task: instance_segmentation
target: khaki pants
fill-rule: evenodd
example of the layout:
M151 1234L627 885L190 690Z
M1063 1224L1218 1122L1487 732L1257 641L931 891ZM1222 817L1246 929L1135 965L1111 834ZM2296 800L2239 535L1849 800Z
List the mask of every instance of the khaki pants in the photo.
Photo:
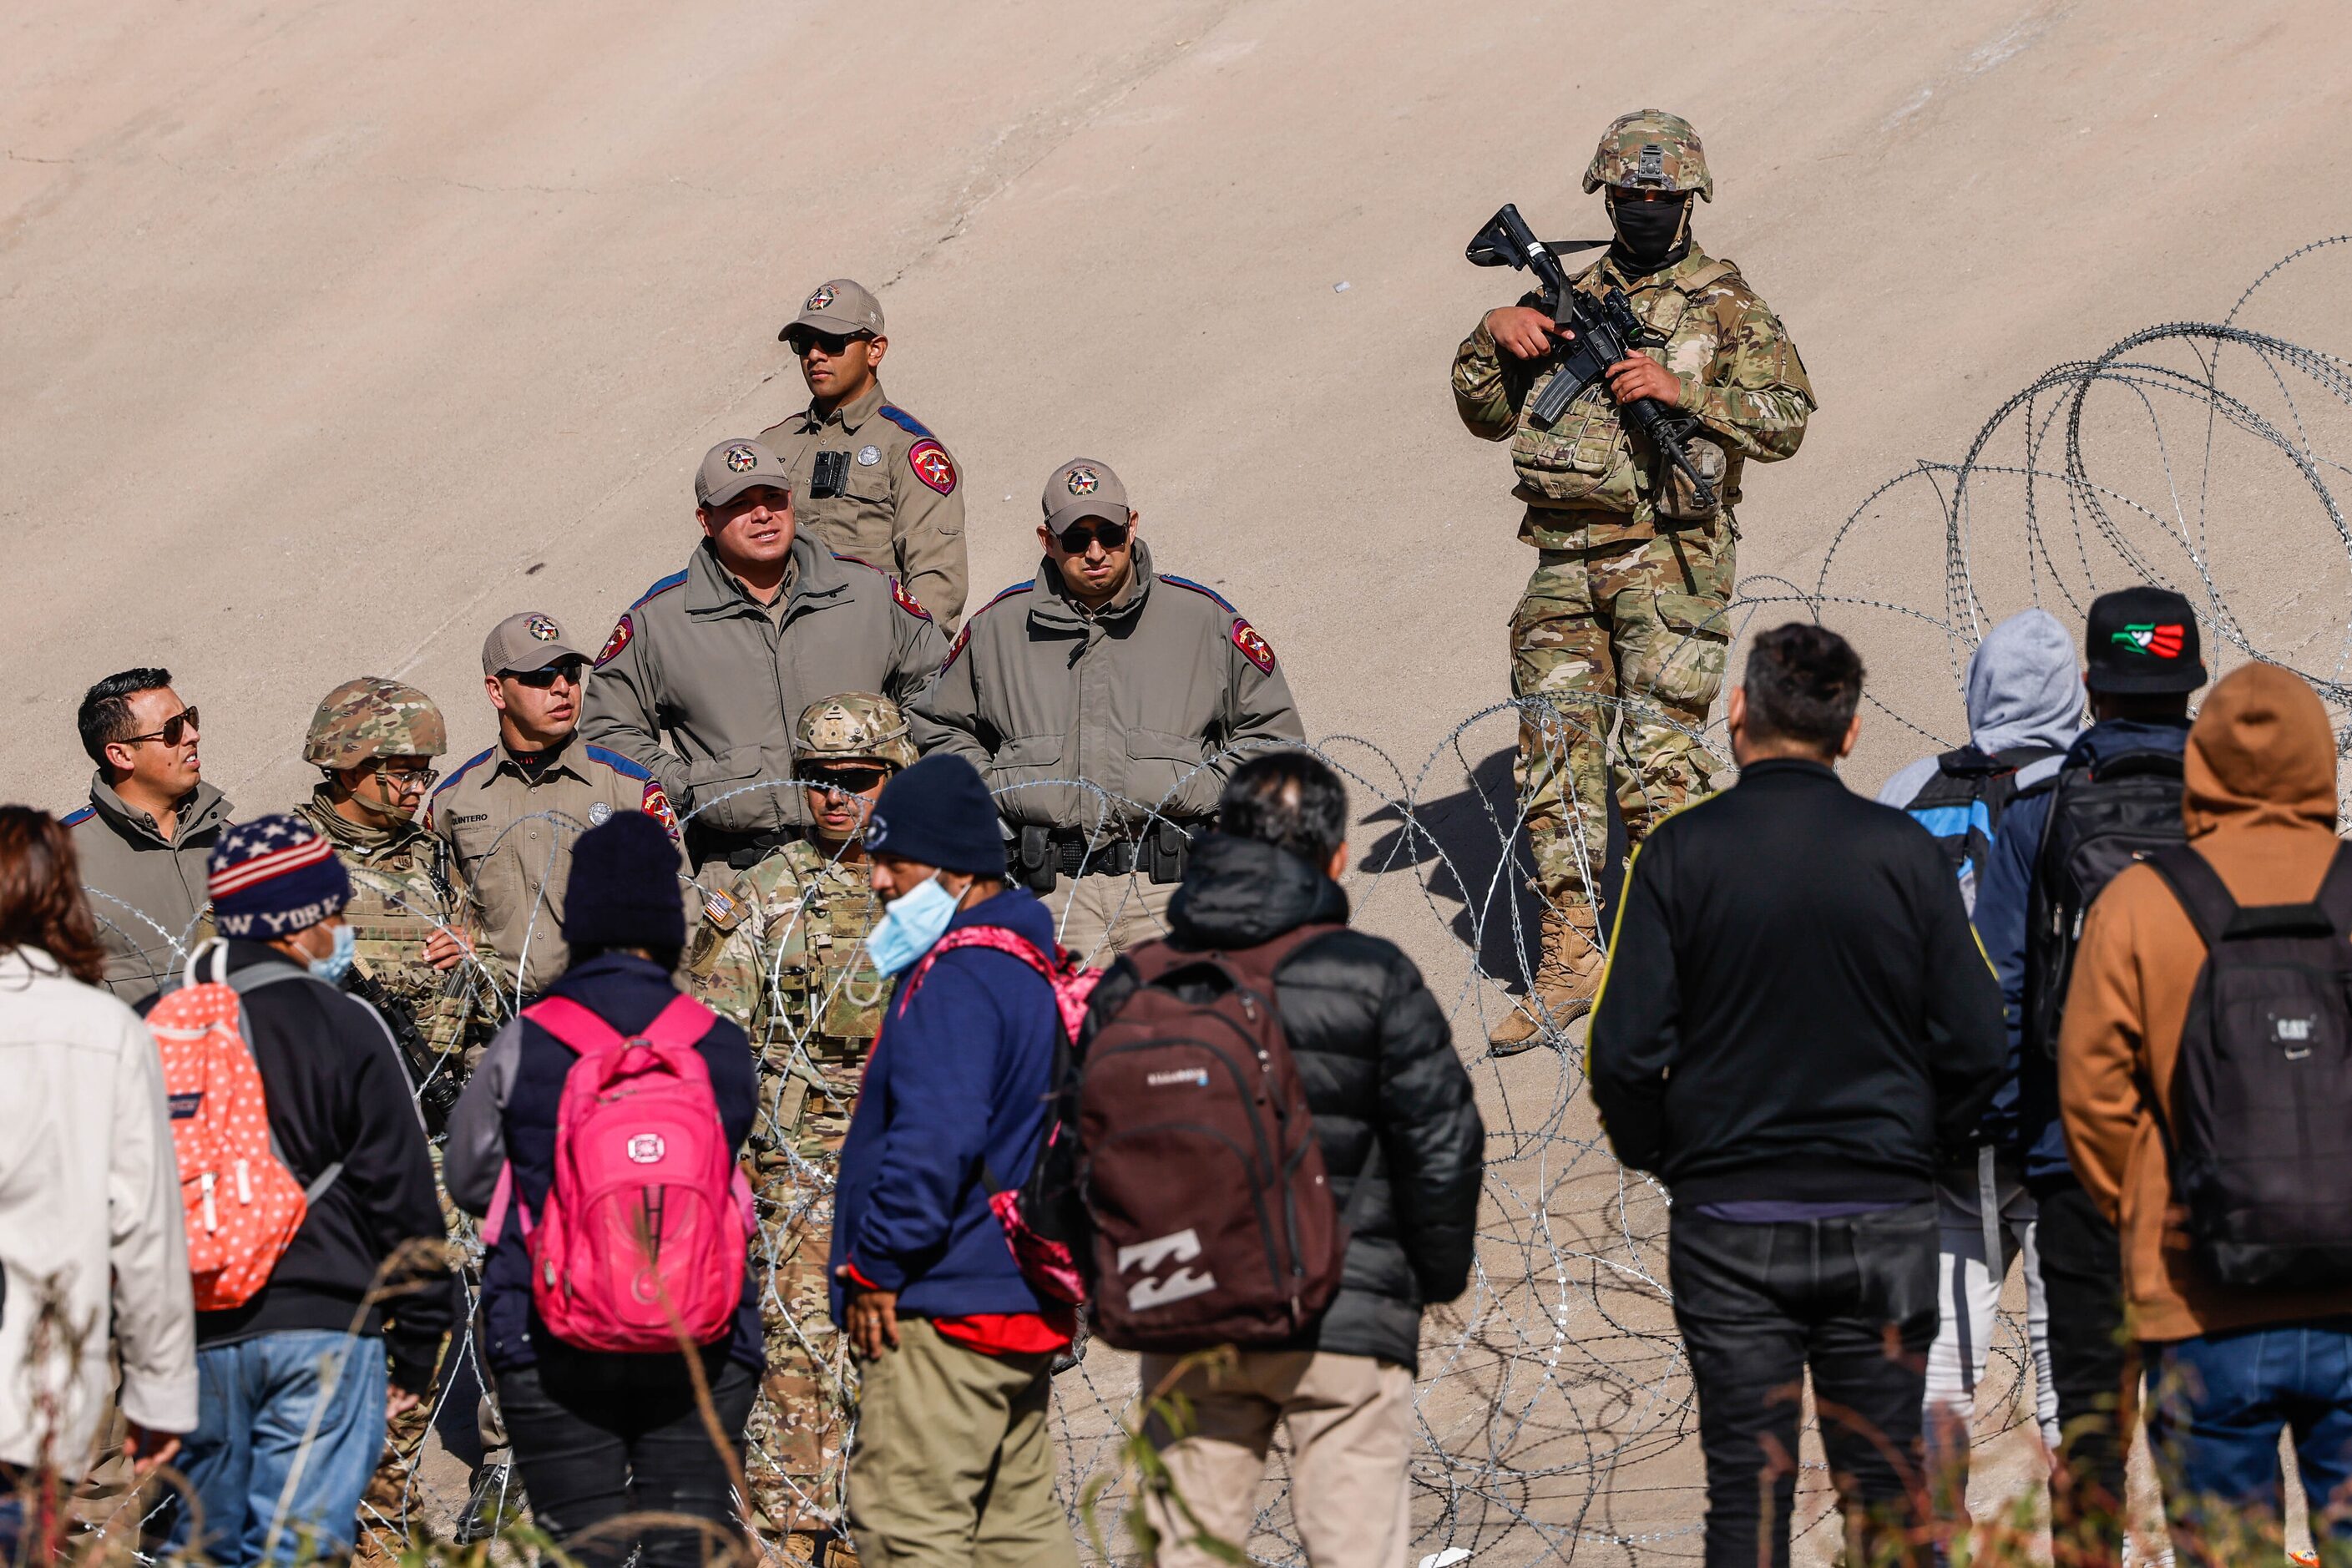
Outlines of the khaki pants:
M1173 1384L1192 1404L1195 1429L1173 1444L1156 1421L1146 1429L1161 1449L1178 1493L1208 1532L1245 1550L1256 1514L1255 1499L1276 1423L1286 1426L1291 1447L1291 1509L1311 1568L1402 1568L1410 1541L1408 1465L1412 1391L1412 1375L1402 1366L1363 1356L1305 1351L1242 1351L1230 1370L1195 1365ZM1158 1568L1207 1568L1223 1561L1188 1543L1197 1532L1180 1512L1151 1504L1150 1518L1167 1542L1157 1557ZM1160 1387L1181 1358L1148 1352L1140 1358L1140 1385L1147 1394Z
M1167 934L1166 910L1179 883L1154 884L1146 873L1123 876L1096 875L1060 878L1054 891L1043 900L1055 918L1061 943L1085 963L1105 967L1129 949Z
M1054 1490L1055 1451L1048 1428L1050 1355L984 1355L941 1338L925 1318L899 1317L899 1347L862 1366L856 1436L849 1463L847 1517L863 1568L1076 1568L1075 1538Z

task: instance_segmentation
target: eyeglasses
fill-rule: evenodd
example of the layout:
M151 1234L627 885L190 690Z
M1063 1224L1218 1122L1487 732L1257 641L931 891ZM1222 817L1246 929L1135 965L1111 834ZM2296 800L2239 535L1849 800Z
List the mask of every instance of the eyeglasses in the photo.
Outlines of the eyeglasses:
M566 660L534 670L518 672L509 671L505 677L522 686L539 689L550 689L559 679L576 685L582 679L583 664L575 660Z
M888 776L888 770L877 766L847 766L816 770L811 787L832 795L862 795L875 787Z
M167 746L177 747L188 731L200 730L198 709L193 705L165 720L158 731L124 737L115 743L131 744L151 742L159 742Z
M1068 554L1076 555L1085 553L1092 543L1098 540L1105 550L1114 552L1121 548L1128 542L1131 531L1128 523L1105 520L1097 521L1091 529L1084 523L1075 523L1060 531L1057 541L1062 550Z
M805 357L813 347L821 347L827 357L838 357L845 353L849 344L856 342L870 341L874 335L866 331L845 334L828 333L805 328L796 328L785 337L786 347L797 356Z
M414 767L397 767L380 761L373 773L386 790L397 794L405 794L428 790L440 776L439 772L428 766Z

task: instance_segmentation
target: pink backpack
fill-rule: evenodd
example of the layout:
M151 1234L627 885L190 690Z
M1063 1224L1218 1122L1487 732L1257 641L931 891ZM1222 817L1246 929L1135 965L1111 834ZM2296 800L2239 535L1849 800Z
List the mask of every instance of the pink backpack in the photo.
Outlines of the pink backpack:
M898 1007L902 1011L940 954L957 948L982 947L1007 953L1028 964L1051 984L1064 1031L1055 1057L1055 1078L1058 1082L1085 1019L1089 999L1105 971L1081 968L1072 954L1057 947L1052 961L1024 937L1005 927L977 925L950 929L921 959L898 994ZM1085 1301L1084 1281L1069 1247L1036 1229L1023 1215L1021 1189L1006 1187L984 1160L982 1172L991 1207L1005 1233L1009 1247L1024 1278L1037 1290L1053 1299L1075 1304ZM1045 1148L1040 1151L1036 1163L1043 1165L1060 1130L1056 1120L1048 1119Z
M751 1189L731 1157L705 1063L696 1047L716 1020L703 1005L681 994L636 1037L625 1038L586 1006L560 996L541 1001L523 1014L578 1054L565 1079L558 1111L551 1184L537 1221L511 1193L511 1166L502 1172L483 1236L495 1247L511 1203L531 1260L533 1300L549 1331L566 1344L585 1350L641 1352L680 1349L680 1340L705 1345L724 1335L742 1298L749 1241L755 1229Z

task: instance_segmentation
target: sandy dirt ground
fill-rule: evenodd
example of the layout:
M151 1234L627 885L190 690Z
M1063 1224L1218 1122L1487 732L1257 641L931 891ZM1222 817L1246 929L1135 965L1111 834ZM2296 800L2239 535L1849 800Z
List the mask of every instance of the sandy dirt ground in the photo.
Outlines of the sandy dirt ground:
M248 814L303 794L299 731L324 689L362 671L413 679L449 707L459 756L489 740L476 653L491 622L535 607L591 638L691 548L690 472L708 445L770 425L804 396L773 335L816 281L846 273L877 289L890 318L889 393L943 436L966 474L974 603L1033 570L1036 490L1055 462L1086 452L1118 468L1164 566L1217 585L1274 644L1317 736L1358 736L1385 754L1492 872L1487 805L1508 788L1507 721L1450 732L1506 692L1505 623L1528 573L1504 455L1461 432L1444 383L1453 345L1510 287L1463 262L1463 243L1504 199L1549 233L1599 231L1600 203L1576 190L1593 137L1615 112L1656 104L1698 123L1718 187L1697 228L1782 313L1822 403L1797 458L1749 475L1740 568L1811 584L1834 531L1879 480L1923 457L1952 459L2013 389L2147 322L2214 316L2282 252L2344 226L2352 37L2317 0L1979 0L1968 4L1402 5L1391 0L1207 0L1158 5L726 3L179 5L28 0L0 14L0 535L9 545L0 699L12 735L0 795L68 808L83 790L71 710L88 682L128 664L167 664L206 713L206 772ZM1659 1291L1622 1265L1662 1258L1663 1207L1638 1182L1624 1201L1563 1058L1479 1068L1498 1143L1489 1281L1436 1336L1471 1349L1432 1373L1432 1443L1477 1457L1468 1491L1423 1475L1424 1552L1459 1542L1484 1562L1694 1558L1695 1458L1681 1414L1646 1409L1676 1378ZM2343 548L2280 523L2273 475L2214 498L2247 623L2301 615L2305 640L2342 629ZM1474 1052L1484 1003L1458 884L1364 883L1366 918L1423 961ZM1641 1436L1512 1491L1488 1458L1572 1440L1507 1418L1562 1403L1513 1385L1581 1351L1618 1366L1581 1422ZM1850 548L1846 590L1944 616L1943 519L1916 504L1867 521ZM1959 739L1948 639L1922 622L1855 613L1878 693L1952 744ZM2345 348L2341 292L2314 285L2281 304L2304 341ZM1927 742L1874 720L1852 771L1867 786ZM1548 1281L1581 1234L1616 1260L1608 1285ZM2155 486L2145 450L2120 439L2105 458ZM1393 812L1367 820L1363 839L1399 849ZM2031 1472L2023 1458L1986 1466L1993 1492Z

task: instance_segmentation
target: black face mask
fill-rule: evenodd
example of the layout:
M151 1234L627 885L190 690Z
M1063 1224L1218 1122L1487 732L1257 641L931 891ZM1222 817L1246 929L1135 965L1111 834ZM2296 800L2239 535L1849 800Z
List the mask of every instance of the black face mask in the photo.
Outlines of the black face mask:
M1676 199L1654 202L1611 200L1608 209L1617 238L1612 253L1631 270L1644 274L1676 261L1687 248L1687 240L1682 237L1682 223L1691 196L1687 193Z

